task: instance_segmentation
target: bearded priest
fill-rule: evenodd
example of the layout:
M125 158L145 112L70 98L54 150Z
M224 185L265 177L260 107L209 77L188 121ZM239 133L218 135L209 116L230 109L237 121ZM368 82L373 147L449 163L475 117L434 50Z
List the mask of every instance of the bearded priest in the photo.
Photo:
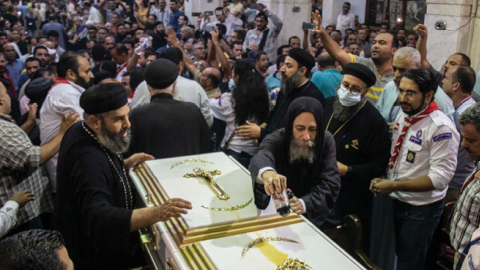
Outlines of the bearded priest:
M338 173L335 156L335 145L332 135L325 129L322 106L318 100L310 97L299 97L292 102L286 114L285 127L270 134L263 140L259 148L259 152L251 159L250 170L253 182L256 206L260 209L264 209L269 205L271 195L281 193L287 188L293 192L295 196L290 201L291 208L295 213L304 215L315 225L320 228L331 210L340 191L340 177Z
M369 189L371 180L384 174L390 157L390 147L391 143L387 124L379 112L367 99L369 88L375 84L376 78L375 74L364 65L356 63L348 63L343 68L344 76L337 91L337 95L326 99L324 117L326 128L334 137L336 148L336 156L338 168L341 178L341 191L334 208L329 216L325 225L325 229L341 225L344 217L353 213L359 217L363 227L364 248L367 250L370 230L373 196Z
M53 217L54 228L62 233L67 249L76 269L128 269L145 265L139 242L138 229L187 213L186 209L191 209L191 204L181 199L171 199L161 206L136 209L133 186L127 172L136 165L154 158L143 153L135 154L124 160L121 155L128 150L130 142L130 124L128 115L130 111L127 101L127 91L121 84L105 83L91 88L85 91L80 98L80 105L84 111L83 121L75 124L66 132L60 148L57 170L58 182L58 189Z

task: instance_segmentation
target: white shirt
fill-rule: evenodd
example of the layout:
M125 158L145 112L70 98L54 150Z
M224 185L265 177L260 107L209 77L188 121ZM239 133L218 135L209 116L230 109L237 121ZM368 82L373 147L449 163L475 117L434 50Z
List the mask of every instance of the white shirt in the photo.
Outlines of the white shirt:
M1 238L9 232L9 230L15 226L17 221L17 213L19 209L19 206L17 202L10 200L5 203L5 204L0 210L0 238Z
M429 176L435 189L431 191L417 192L398 191L390 194L392 198L417 206L430 204L444 198L449 184L454 174L457 164L457 155L459 140L460 137L452 121L443 113L439 109L416 123L407 130L399 155L393 168L387 175L388 180L398 181L415 179L422 176ZM398 115L395 122L393 131L391 153L393 153L394 148L404 124L404 120L407 115L401 111Z
M71 84L61 83L53 87L48 94L40 110L40 119L42 120L39 127L40 129L41 146L51 141L60 131L60 127L63 116L67 117L70 112L74 111L80 115L79 119L82 119L83 110L80 106L79 101L81 95L85 90L84 88L72 82L69 83ZM52 159L45 164L48 175L52 185L53 192L56 192L56 170L58 155L57 153Z
M99 11L95 8L93 6L90 8L88 20L90 20L94 22L97 21L99 21L103 23L103 21Z
M224 35L229 37L235 30L240 29L241 29L243 25L243 21L240 19L236 17L231 14L229 14L226 19L224 24L218 21L207 23L206 24L205 18L202 18L202 23L201 21L200 29L210 32L214 30L214 28L217 24L221 24L225 25L227 29L227 33Z
M338 15L337 20L336 29L340 31L341 31L343 37L345 34L345 30L350 28L353 29L354 29L355 14L349 12L345 16L343 13Z
M230 137L237 127L235 121L235 112L231 102L232 94L228 92L223 94L220 99L209 99L209 105L211 110L214 117L227 123L227 125L224 137L221 144L223 145ZM258 147L253 144L252 140L244 140L240 137L236 136L233 136L228 145L228 148L238 153L245 152L251 155L255 155L258 151Z
M195 104L201 111L201 112L210 128L213 123L213 116L210 110L208 102L208 98L203 88L196 82L192 80L187 79L181 76L178 76L175 89L176 90L175 99L182 101L191 102ZM144 80L136 89L132 100L130 104L130 109L134 109L136 107L141 106L150 102L150 93L148 90L147 84Z

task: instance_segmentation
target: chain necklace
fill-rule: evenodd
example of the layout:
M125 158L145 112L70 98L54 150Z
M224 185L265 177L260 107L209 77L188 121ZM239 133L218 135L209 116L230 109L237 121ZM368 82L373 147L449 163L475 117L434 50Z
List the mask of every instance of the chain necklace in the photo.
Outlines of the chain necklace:
M110 156L107 151L102 144L98 141L97 137L93 134L85 127L84 122L83 120L82 122L82 126L85 131L93 138L97 141L107 156L111 164L115 170L121 181L124 191L125 201L127 210L128 209L133 209L133 199L130 186L128 180L125 169L125 166L122 166L124 178L122 177ZM118 158L120 159L123 164L125 162L124 161L120 154L117 153ZM129 196L127 196L127 189L128 191Z

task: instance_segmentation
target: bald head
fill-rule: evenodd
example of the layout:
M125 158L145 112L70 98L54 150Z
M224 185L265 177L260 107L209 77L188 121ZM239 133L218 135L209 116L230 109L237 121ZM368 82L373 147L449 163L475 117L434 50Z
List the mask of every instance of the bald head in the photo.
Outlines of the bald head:
M3 52L6 60L9 61L13 61L15 59L16 53L14 47L11 43L7 43L3 45Z
M221 75L219 70L211 67L208 67L202 72L200 77L199 80L200 85L204 88L205 91L210 91L218 87L219 84L221 79Z

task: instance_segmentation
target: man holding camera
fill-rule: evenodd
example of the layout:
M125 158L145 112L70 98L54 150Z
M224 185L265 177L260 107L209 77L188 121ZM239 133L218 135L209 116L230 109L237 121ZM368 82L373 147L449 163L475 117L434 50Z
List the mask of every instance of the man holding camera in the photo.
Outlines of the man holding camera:
M225 26L227 30L223 36L226 40L235 30L242 28L243 22L242 20L236 17L230 13L228 9L220 7L215 9L215 15L218 21L210 22L210 12L207 11L199 16L202 20L200 25L200 29L209 32L214 31L217 24L220 24Z

